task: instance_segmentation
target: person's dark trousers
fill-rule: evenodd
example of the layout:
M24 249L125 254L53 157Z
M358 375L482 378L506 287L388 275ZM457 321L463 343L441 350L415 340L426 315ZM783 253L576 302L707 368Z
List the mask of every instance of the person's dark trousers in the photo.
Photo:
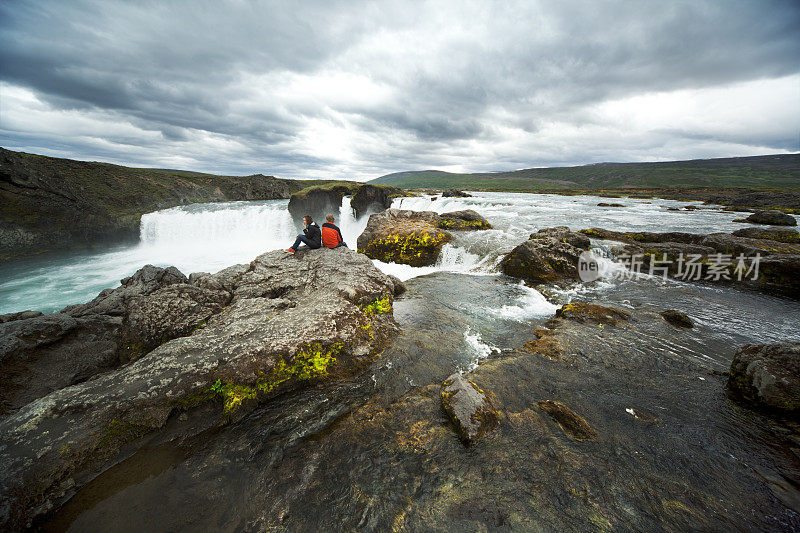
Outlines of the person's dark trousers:
M297 250L300 244L302 243L306 244L309 248L316 249L320 247L313 244L309 240L305 235L298 235L296 240L294 244L292 245L291 249Z

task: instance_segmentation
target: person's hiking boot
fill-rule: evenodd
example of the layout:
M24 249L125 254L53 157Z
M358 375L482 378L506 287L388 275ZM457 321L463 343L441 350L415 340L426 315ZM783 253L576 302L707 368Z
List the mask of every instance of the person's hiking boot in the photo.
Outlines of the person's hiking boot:
M289 248L285 250L284 251L291 254L295 254L295 250L293 248Z

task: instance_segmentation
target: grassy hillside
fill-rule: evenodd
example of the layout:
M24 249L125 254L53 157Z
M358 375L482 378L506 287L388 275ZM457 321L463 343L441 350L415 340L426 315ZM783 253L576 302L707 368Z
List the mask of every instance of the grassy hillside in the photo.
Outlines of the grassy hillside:
M584 188L593 189L620 188L712 187L800 187L800 154L647 163L604 163L573 167L533 168L507 172L458 174L433 170L402 172L385 175L370 182L387 184L407 188L454 188L476 190L496 190L513 191Z

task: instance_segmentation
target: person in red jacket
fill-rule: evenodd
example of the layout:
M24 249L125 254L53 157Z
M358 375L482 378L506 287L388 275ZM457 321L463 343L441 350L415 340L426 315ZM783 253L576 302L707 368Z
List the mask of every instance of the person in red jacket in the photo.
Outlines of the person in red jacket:
M326 216L326 222L321 226L322 241L322 245L328 248L336 248L340 246L347 246L344 242L340 229L334 224L334 217L331 213Z

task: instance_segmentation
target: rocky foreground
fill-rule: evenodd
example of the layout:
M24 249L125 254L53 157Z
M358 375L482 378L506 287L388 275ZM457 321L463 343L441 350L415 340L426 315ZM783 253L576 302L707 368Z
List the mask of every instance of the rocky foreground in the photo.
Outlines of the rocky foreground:
M165 440L187 437L239 419L260 403L279 394L321 380L339 379L357 372L377 357L397 328L392 316L392 299L403 285L378 271L366 257L344 248L287 255L281 252L266 253L249 264L233 266L213 275L193 274L188 278L174 268L145 267L113 290L103 291L94 301L45 316L16 316L0 325L0 370L6 380L3 390L3 417L0 421L0 501L0 524L4 529L30 526L32 520L58 506L96 475L133 452L155 432Z
M142 500L110 501L118 523L149 525L140 509L167 508L151 526L166 529L318 530L323 529L412 530L708 530L800 528L800 425L800 343L793 341L763 345L732 346L716 339L679 308L654 310L589 301L563 304L549 320L515 325L513 345L494 351L470 370L453 373L451 346L464 346L445 335L452 314L418 316L405 308L405 325L426 323L426 333L401 332L393 311L404 284L374 268L368 251L378 241L383 260L437 258L442 242L411 249L415 240L434 241L451 230L485 230L485 219L470 211L442 214L388 210L372 216L355 252L346 248L266 254L214 274L184 274L173 268L145 267L90 302L49 315L26 312L0 317L0 370L7 380L0 397L0 524L5 530L37 527L66 513L62 505L119 466L129 472L146 471L163 455L179 457L171 469L125 494ZM572 284L579 278L578 257L597 239L615 240L627 251L687 252L759 251L790 266L796 253L793 237L777 230L747 230L738 235L626 234L597 229L575 232L559 227L542 229L508 253L498 264L502 272L532 284ZM792 279L768 278L769 288L794 287ZM400 366L398 381L379 377ZM430 301L437 296L423 290L415 297ZM475 277L474 284L498 283L487 277ZM174 508L160 498L184 499ZM447 290L466 290L464 279Z

